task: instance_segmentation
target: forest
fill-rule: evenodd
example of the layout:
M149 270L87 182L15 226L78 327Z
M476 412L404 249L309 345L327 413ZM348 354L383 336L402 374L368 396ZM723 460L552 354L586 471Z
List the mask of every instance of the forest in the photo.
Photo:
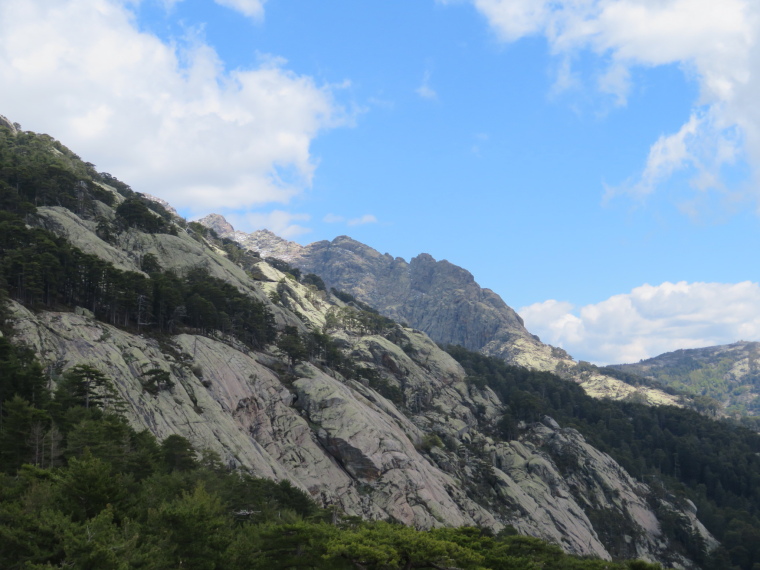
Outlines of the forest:
M699 518L723 545L709 555L700 542L680 531L676 520L663 528L692 558L701 562L704 568L739 568L749 570L760 567L760 435L740 425L726 421L717 421L691 410L666 406L654 407L636 403L594 399L586 395L582 388L551 373L528 370L458 347L449 346L447 350L467 371L469 381L477 385L491 387L507 405L508 409L499 422L497 435L506 440L519 436L519 422L535 422L547 414L564 427L576 428L594 446L609 454L631 474L660 492L691 500L697 506Z

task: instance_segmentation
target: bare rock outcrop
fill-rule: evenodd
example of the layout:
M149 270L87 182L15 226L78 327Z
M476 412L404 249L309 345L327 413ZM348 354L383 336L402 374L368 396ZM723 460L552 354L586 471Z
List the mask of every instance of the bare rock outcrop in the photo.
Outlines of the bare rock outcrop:
M249 249L257 252L263 257L273 257L288 262L295 260L301 253L303 246L295 242L288 241L265 229L251 233L235 230L231 224L222 216L218 214L210 214L198 220L201 224L213 230L221 237L232 239Z
M502 359L509 363L539 370L556 372L571 381L578 382L593 398L634 399L654 405L682 405L680 398L646 385L633 386L601 373L583 373L569 354L562 349L544 344L526 329L520 316L493 291L479 286L470 272L445 260L437 261L427 253L420 254L409 261L379 252L346 236L340 236L331 241L322 241L303 246L278 237L266 229L247 234L236 230L220 215L212 214L199 221L221 235L234 239L244 246L260 252L262 256L273 256L320 276L328 286L348 293L393 319L425 332L438 343L459 345Z
M12 123L9 119L2 115L0 115L0 127L4 127L10 130L11 134L15 135L18 132L16 127L13 122Z
M278 480L288 479L324 505L335 505L347 513L373 519L391 518L422 528L446 525L482 525L499 531L505 524L560 544L568 552L607 559L631 553L651 560L674 561L689 568L689 563L668 557L668 539L659 531L657 513L649 506L652 490L632 480L612 459L591 447L574 430L565 430L551 421L524 427L513 442L496 441L490 437L506 406L491 389L470 383L462 367L421 330L395 325L378 334L356 330L331 318L344 304L327 293L295 281L263 261L253 261L255 271L243 269L202 236L177 228L177 235L144 233L134 229L123 230L107 242L97 236L97 223L58 207L38 208L37 224L67 238L76 246L123 269L137 272L149 253L161 267L182 274L198 266L265 304L281 327L292 326L304 333L315 330L328 333L354 372L340 372L319 361L293 366L274 345L253 350L216 331L202 337L188 331L160 339L122 330L94 319L85 306L76 312L33 312L13 303L16 339L32 347L54 378L76 364L92 364L110 377L126 405L129 422L162 438L175 433L187 437L196 448L214 450L228 465ZM315 249L330 258L342 258L339 268L355 280L357 292L372 287L383 292L390 305L411 303L410 314L434 327L454 315L467 320L487 306L496 309L495 325L513 327L516 337L552 353L526 332L517 316L493 294L479 288L467 271L423 255L408 263L382 255L348 238ZM168 372L171 382L157 391L145 388L145 373L157 369ZM442 305L427 318L421 307L435 307L436 296L461 301L452 314ZM621 521L625 545L605 533L610 520ZM390 271L403 286L399 293L388 280L374 278L372 271ZM102 204L98 215L107 220L114 212ZM705 531L691 513L695 533ZM672 504L674 512L690 515ZM353 264L367 271L349 270Z
M251 351L220 339L181 333L161 342L101 323L85 313L33 313L13 303L16 338L32 347L55 375L76 364L89 363L109 375L128 408L128 418L134 427L148 429L160 438L176 433L188 438L197 448L214 450L226 463L265 477L289 480L325 505L336 505L349 514L378 519L391 518L422 528L446 525L483 525L497 530L508 523L522 532L558 543L568 552L604 558L631 556L691 565L668 554L669 545L651 505L652 490L633 479L608 456L591 447L574 429L563 429L550 419L524 428L517 440L497 443L482 431L499 417L504 405L489 388L479 389L466 382L463 369L424 334L403 328L397 344L382 336L333 332L359 365L375 372L375 382L352 381L309 364L298 365L293 379L284 380L276 353ZM157 368L169 372L173 386L152 394L143 385L145 372ZM663 498L669 509L690 520L694 531L712 540L696 518ZM404 397L395 403L375 390L393 384Z

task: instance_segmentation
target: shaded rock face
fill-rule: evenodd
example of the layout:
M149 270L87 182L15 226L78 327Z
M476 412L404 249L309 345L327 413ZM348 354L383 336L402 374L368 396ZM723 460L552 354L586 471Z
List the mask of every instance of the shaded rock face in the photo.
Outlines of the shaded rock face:
M342 235L331 242L317 242L305 247L294 262L304 270L320 275L328 286L351 293L360 300L373 306L389 317L424 331L438 343L457 344L472 350L480 350L498 333L508 333L528 339L533 338L524 327L521 318L492 291L480 288L469 272L444 260L439 262L427 254L419 254L408 263L402 259L380 254L371 248Z

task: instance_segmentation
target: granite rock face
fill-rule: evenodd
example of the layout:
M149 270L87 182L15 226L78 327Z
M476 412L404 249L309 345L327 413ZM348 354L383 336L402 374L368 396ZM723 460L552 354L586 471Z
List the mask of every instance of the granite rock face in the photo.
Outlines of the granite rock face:
M323 241L307 245L294 262L304 270L320 275L329 286L349 292L360 300L373 306L391 318L423 330L436 342L461 345L471 350L480 350L492 338L499 333L531 338L518 315L493 292L479 287L469 272L446 261L437 261L427 254L418 255L408 263L402 259L384 255L346 236L341 236L331 242Z
M551 418L523 427L515 441L499 442L489 436L506 408L493 391L468 383L464 370L423 331L393 324L379 335L353 329L333 317L345 305L328 293L299 283L261 260L249 272L233 262L211 242L178 228L177 236L125 230L109 243L98 238L96 224L62 208L39 208L38 224L70 240L73 244L124 269L139 272L144 255L153 254L161 267L181 273L200 266L265 304L274 315L280 329L289 325L304 333L314 329L329 334L356 372L344 375L318 359L292 366L274 345L253 350L218 332L203 337L186 331L160 340L101 323L84 307L72 312L32 312L13 302L15 339L33 348L54 379L71 366L88 363L106 373L127 405L127 416L133 427L148 429L161 439L175 433L187 437L197 449L211 449L229 465L266 477L289 480L324 505L336 505L349 514L372 519L392 518L421 528L449 525L482 525L498 531L505 525L560 544L567 552L604 558L630 555L692 568L691 562L675 557L651 507L653 490L637 482L609 457L588 445L576 431L561 428ZM462 319L488 305L497 309L499 326L512 328L520 338L537 343L522 327L518 317L491 292L479 292L471 274L425 255L407 264L343 238L340 247L320 247L326 257L344 257L344 266L391 268L407 284L401 294L391 290L391 283L355 272L357 287L382 287L389 302L446 296L460 300ZM145 373L156 368L168 372L173 385L153 394L144 388ZM660 499L687 522L688 530L712 540L694 514ZM438 317L430 317L430 327L450 317L441 303ZM99 214L105 218L113 214L104 204ZM608 532L611 520L623 534Z
M260 230L251 234L241 231L235 230L231 224L222 216L218 214L210 214L198 220L201 224L213 230L221 237L233 239L248 249L259 252L262 258L267 257L274 257L290 263L299 256L303 248L300 244L286 240L267 230Z
M17 134L17 130L14 124L9 119L2 115L0 115L0 126L2 126L8 129L9 129L10 133L14 135Z
M277 257L323 278L327 286L349 293L392 319L423 331L438 343L460 345L504 360L509 363L539 370L555 372L579 384L594 398L634 399L654 405L682 405L680 398L643 385L633 386L605 374L585 372L563 349L544 344L526 329L520 316L493 291L480 287L468 271L445 260L437 261L427 253L420 254L409 261L379 252L346 236L303 246L283 239L264 229L250 234L234 230L221 215L213 214L199 221L218 232L263 255Z
M17 338L33 348L50 370L60 371L84 362L105 371L128 406L128 419L136 429L148 429L160 438L176 433L188 438L197 448L214 450L228 465L278 480L287 479L325 505L336 505L347 513L373 519L391 518L422 528L449 525L482 525L498 530L508 524L522 532L560 544L567 552L604 558L632 556L690 567L690 562L670 555L668 542L650 505L652 490L633 479L608 456L589 446L575 430L562 428L549 418L524 428L516 441L496 442L483 433L499 417L504 405L490 389L479 389L466 382L463 369L424 334L403 328L402 348L385 337L332 331L352 357L384 383L397 385L403 397L392 403L371 386L306 363L296 367L294 376L284 377L276 351L254 352L230 345L229 341L182 333L160 343L147 337L131 334L82 314L46 312L35 314L13 303ZM169 371L174 386L151 396L142 386L143 373L156 368ZM690 520L691 529L712 540L693 514L668 503L668 508ZM617 525L611 533L610 520Z

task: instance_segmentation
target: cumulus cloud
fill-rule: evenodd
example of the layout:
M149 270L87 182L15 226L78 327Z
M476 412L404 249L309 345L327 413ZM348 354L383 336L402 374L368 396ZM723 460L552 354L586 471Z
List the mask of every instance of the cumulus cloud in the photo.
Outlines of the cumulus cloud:
M308 222L311 218L310 214L297 213L293 213L281 210L275 210L267 213L260 212L236 213L228 213L224 216L234 227L252 231L263 229L267 229L281 237L289 239L311 232L311 228L306 227L295 222Z
M284 203L310 186L316 164L309 149L312 141L322 130L344 124L344 114L334 98L334 88L288 70L284 62L274 57L264 58L249 69L225 70L215 51L199 37L190 37L171 44L138 29L129 4L115 0L5 0L0 5L0 112L29 130L49 132L86 159L130 184L135 190L159 196L192 215L223 209L246 209L268 203ZM229 0L224 3L253 16L264 2L245 0Z
M684 72L699 83L700 95L689 120L676 132L665 134L653 143L640 179L615 189L615 193L629 193L640 196L651 192L677 170L693 173L692 185L698 190L721 189L721 169L742 157L748 158L757 180L760 170L760 109L756 104L760 90L760 4L751 0L664 0L656 2L649 0L468 0L484 15L501 41L510 42L529 35L543 35L561 62L558 83L564 85L572 74L566 66L575 54L585 51L598 55L598 90L613 96L617 104L625 104L632 84L631 71L635 66L648 67L671 64L680 65Z
M655 286L646 284L634 289L629 293L616 295L600 303L577 307L569 303L551 300L524 307L518 311L525 321L528 330L539 335L544 342L564 348L577 358L601 364L634 362L673 350L732 343L741 340L760 340L760 284L747 281L739 284L670 282Z

